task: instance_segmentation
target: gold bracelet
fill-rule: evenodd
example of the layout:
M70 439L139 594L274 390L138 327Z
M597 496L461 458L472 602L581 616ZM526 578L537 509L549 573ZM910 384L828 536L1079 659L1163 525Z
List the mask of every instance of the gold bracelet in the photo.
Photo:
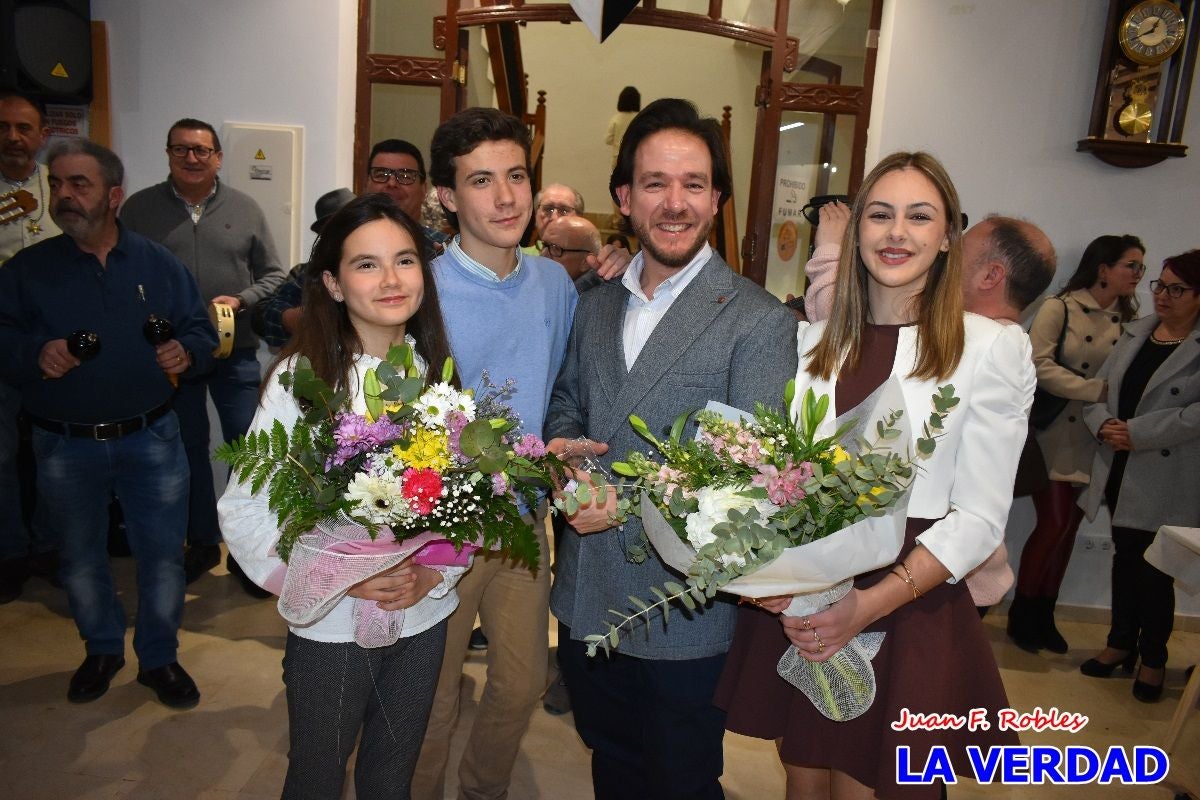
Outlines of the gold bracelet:
M922 596L922 592L918 588L914 579L909 569L904 561L897 563L904 571L905 575L903 576L893 570L891 574L894 574L910 587L912 591L914 601Z

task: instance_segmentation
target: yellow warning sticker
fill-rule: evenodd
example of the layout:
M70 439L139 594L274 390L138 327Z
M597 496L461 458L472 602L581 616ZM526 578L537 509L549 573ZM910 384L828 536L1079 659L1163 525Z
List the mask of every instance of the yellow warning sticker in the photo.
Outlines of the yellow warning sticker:
M59 61L52 69L50 73L52 76L60 78L69 78L69 75L64 65Z
M258 149L255 156L255 160L266 160L266 157L262 149Z

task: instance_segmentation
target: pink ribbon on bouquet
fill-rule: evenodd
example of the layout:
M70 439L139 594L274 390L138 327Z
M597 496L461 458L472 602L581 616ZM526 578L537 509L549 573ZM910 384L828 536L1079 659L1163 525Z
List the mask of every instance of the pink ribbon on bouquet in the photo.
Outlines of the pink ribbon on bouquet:
M415 564L430 567L470 566L472 554L481 547L475 543L466 543L459 551L443 536L430 531L397 543L388 528L381 529L377 538L372 540L365 526L353 523L340 522L329 526L318 525L313 533L302 536L293 547L280 594L279 611L289 623L299 626L311 624L324 616L343 599L352 587L411 558ZM404 618L404 610L388 611L379 608L377 601L354 599L355 642L364 647L389 646L399 638Z

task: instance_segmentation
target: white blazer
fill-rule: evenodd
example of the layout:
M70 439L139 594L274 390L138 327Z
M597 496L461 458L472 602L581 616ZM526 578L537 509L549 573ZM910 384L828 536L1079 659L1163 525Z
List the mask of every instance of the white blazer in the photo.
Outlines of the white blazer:
M1019 457L1027 434L1028 416L1036 381L1028 335L1017 325L1003 325L978 315L964 314L965 348L957 370L946 380L918 380L908 377L915 365L917 353L917 326L901 327L892 374L900 379L912 427L913 447L933 407L931 399L939 387L951 383L960 402L949 414L933 456L919 459L920 468L909 503L909 517L939 520L917 538L951 573L950 583L959 580L987 558L1003 541ZM797 403L808 386L818 395L834 395L837 373L826 381L807 374L808 353L821 337L825 321L801 327L798 338ZM825 436L834 433L833 413L828 414L820 432Z

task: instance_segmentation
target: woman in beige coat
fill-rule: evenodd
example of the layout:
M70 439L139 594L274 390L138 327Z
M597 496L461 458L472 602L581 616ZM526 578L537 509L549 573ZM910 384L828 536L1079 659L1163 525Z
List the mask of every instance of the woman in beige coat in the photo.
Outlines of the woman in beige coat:
M1039 389L1070 400L1049 426L1037 432L1037 440L1046 460L1050 481L1047 487L1033 496L1038 521L1022 552L1015 595L1008 616L1008 634L1021 647L1034 653L1043 647L1057 653L1067 653L1068 645L1054 624L1054 608L1083 512L1075 505L1081 487L1087 485L1097 442L1083 422L1082 405L1105 400L1106 384L1096 376L1119 338L1122 325L1136 317L1135 289L1144 272L1144 246L1136 236L1099 236L1085 250L1076 270L1060 294L1044 301L1029 330Z

